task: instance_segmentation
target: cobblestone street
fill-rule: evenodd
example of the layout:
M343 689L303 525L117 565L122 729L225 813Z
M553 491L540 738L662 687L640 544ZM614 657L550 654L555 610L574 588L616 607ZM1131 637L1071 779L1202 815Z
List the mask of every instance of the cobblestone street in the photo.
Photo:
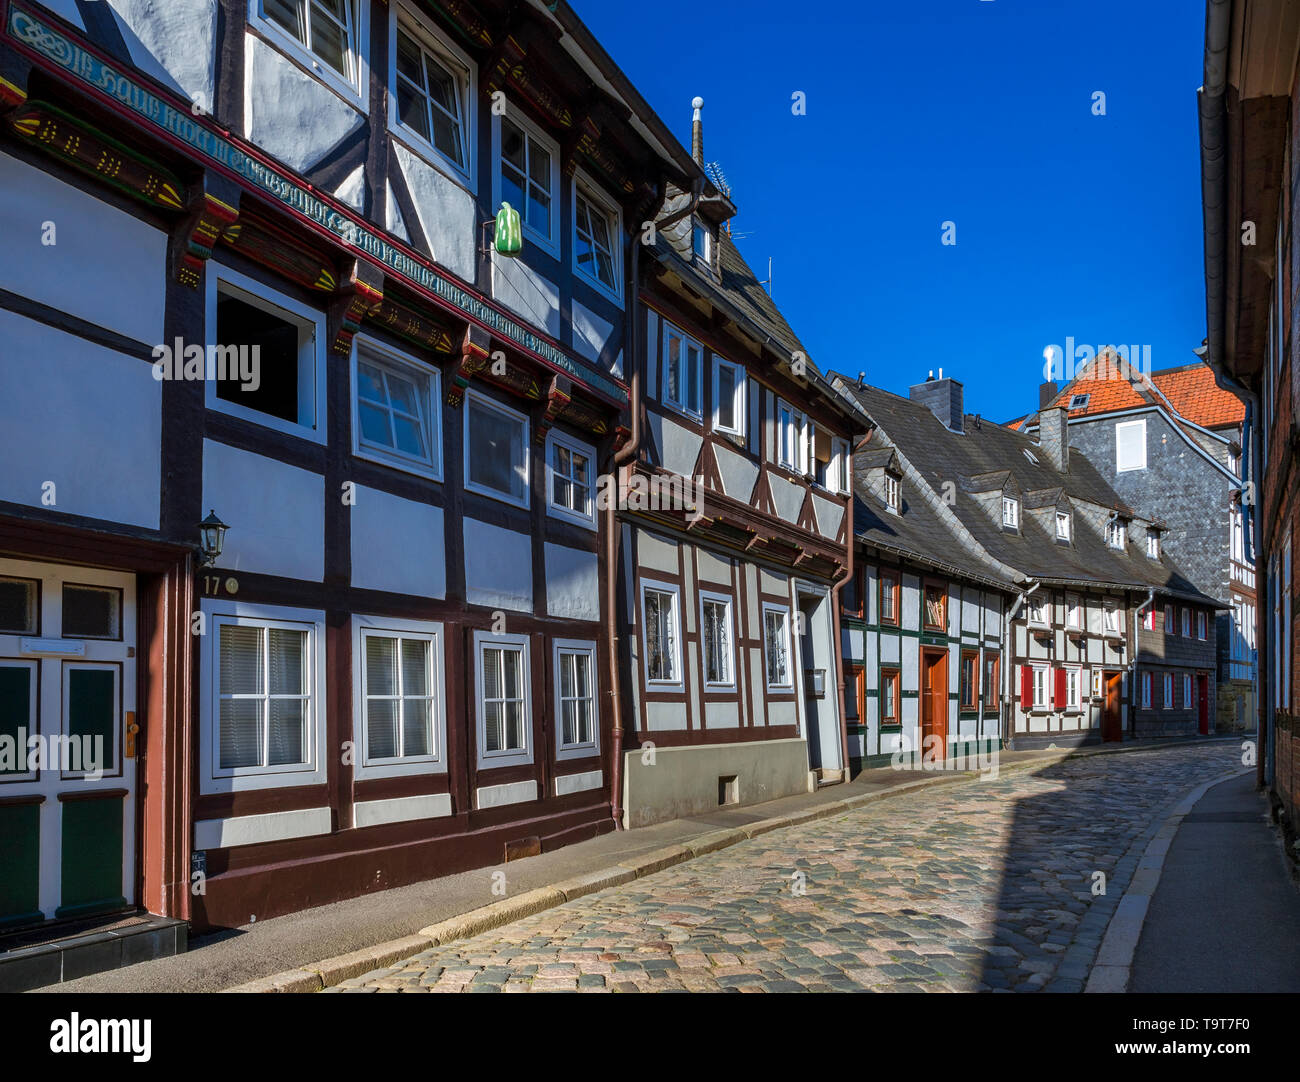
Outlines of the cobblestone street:
M917 791L834 818L779 830L618 887L590 895L465 941L433 949L347 982L330 991L583 991L1082 990L1108 922L1150 838L1171 806L1195 786L1240 768L1240 747L1230 742L1077 758L1034 770ZM1105 894L1092 894L1097 871L1105 875Z

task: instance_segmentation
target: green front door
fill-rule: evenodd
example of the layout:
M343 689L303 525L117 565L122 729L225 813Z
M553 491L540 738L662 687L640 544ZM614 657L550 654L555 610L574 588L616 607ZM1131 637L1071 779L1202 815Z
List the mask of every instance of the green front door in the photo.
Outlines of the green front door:
M0 928L121 910L135 904L135 701L135 578L92 569L0 559Z

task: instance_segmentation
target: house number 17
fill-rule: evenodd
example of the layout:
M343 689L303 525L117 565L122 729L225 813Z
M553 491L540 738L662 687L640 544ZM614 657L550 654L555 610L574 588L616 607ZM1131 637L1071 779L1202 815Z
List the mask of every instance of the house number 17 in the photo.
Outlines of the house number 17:
M236 594L239 588L237 579L233 576L223 578L218 575L204 575L203 580L203 591L206 596L220 596L224 593L230 595Z

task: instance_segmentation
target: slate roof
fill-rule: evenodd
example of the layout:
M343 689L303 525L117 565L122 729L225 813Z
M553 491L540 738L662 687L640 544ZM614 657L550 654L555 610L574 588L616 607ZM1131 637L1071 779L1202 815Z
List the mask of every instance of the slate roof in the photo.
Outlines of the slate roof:
M987 554L1028 578L1055 584L1148 589L1209 605L1220 604L1200 592L1167 556L1152 560L1131 541L1124 553L1109 547L1097 530L1076 511L1071 544L1057 542L1052 521L1051 532L1030 514L1022 514L1020 532L1005 531L970 487L969 480L1006 472L1023 493L1043 493L1060 489L1069 497L1118 511L1125 516L1134 516L1083 453L1072 451L1067 472L1056 471L1038 444L1024 434L966 415L964 435L951 432L924 406L872 386L861 387L840 377L845 387L936 492L955 492L951 510ZM877 526L869 519L864 524L869 534Z

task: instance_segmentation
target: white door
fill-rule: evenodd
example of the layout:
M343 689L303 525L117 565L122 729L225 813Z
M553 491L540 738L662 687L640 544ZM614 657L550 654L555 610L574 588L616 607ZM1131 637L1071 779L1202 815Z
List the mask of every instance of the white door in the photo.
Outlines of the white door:
M135 905L136 604L134 576L88 568L0 559L0 927L121 910Z

